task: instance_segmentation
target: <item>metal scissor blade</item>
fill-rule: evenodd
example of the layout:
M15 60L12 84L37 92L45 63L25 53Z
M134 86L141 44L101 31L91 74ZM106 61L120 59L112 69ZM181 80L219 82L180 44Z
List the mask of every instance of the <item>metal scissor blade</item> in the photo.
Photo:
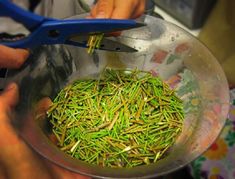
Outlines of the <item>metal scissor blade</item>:
M139 51L131 47L116 41L110 39L104 38L103 38L101 42L101 44L99 50L113 51L118 52L126 52L131 53ZM90 37L86 36L73 36L68 40L66 44L74 45L77 46L88 47L87 44L88 38Z
M141 22L136 22L136 26L134 28L142 27L146 26L146 24Z

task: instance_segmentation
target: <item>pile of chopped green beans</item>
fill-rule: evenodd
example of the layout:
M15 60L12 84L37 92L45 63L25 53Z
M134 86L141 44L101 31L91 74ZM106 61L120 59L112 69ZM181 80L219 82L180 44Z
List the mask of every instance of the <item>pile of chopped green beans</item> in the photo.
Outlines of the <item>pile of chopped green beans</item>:
M130 71L106 69L103 73L100 80L78 80L64 88L57 96L54 100L52 105L48 111L48 115L50 122L53 126L52 130L57 139L57 145L60 149L73 157L89 163L109 167L131 167L153 163L162 158L167 151L174 143L182 130L184 117L182 101L176 96L174 91L158 77L153 77L150 73L137 70Z

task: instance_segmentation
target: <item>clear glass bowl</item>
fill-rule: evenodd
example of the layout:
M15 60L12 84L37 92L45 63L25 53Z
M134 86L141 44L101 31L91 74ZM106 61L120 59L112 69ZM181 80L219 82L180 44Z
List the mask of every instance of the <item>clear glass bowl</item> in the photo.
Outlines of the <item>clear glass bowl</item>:
M8 72L8 81L16 81L20 87L20 101L17 107L15 125L24 139L41 155L51 161L65 168L78 173L94 177L109 178L144 178L163 175L185 166L203 153L215 140L219 134L225 122L229 107L229 94L228 85L224 74L218 62L205 46L192 36L176 26L165 21L149 16L141 18L148 26L132 30L124 31L120 37L115 39L137 49L140 52L134 53L119 53L103 51L97 51L92 55L88 55L85 49L69 46L47 46L34 49L31 56L25 65L19 70L13 70ZM159 76L177 90L178 95L184 102L185 119L183 131L166 157L154 164L147 165L128 169L114 169L91 165L86 163L72 158L61 151L49 140L47 136L50 132L50 126L41 109L38 109L38 105L43 98L48 97L53 99L61 88L75 79L86 77L97 78L98 74L106 67L128 69L132 69L136 68L147 71Z

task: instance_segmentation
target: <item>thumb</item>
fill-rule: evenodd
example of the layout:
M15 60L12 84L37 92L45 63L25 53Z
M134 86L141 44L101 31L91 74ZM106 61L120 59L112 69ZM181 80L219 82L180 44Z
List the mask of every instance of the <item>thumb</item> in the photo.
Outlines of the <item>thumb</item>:
M19 99L18 85L17 87L16 83L12 83L8 85L4 90L0 97L0 100L4 106L9 107L14 107L17 103Z

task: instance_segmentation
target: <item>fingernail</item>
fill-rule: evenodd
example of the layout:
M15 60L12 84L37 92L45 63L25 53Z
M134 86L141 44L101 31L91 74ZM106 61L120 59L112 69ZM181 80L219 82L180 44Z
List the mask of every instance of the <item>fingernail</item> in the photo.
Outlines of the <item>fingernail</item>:
M98 13L96 17L97 19L101 19L105 18L105 13L103 12L99 12L101 13Z
M16 84L15 83L11 83L8 85L7 86L5 89L5 91L8 91L16 88Z

